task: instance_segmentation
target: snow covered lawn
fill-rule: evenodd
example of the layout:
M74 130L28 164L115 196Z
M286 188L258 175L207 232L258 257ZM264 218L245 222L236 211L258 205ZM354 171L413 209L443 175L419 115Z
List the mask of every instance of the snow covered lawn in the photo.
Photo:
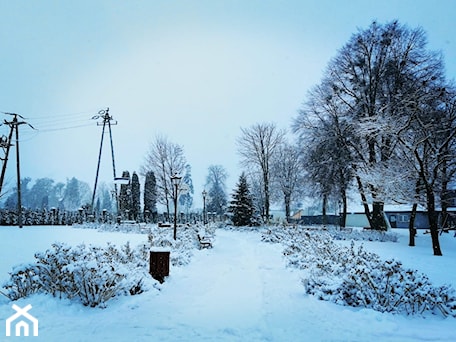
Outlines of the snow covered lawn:
M285 267L286 262L282 256L283 246L261 242L261 234L254 232L217 230L213 249L195 250L190 264L180 267L171 267L170 275L160 287L160 291L154 290L135 296L117 297L107 303L107 309L91 308L66 300L60 300L47 295L37 295L17 301L17 306L33 305L30 313L39 319L39 337L29 337L35 341L329 341L454 341L456 334L456 320L452 318L443 319L436 316L416 317L387 314L365 309L356 309L318 300L305 294L301 281L302 271ZM5 281L12 266L22 262L32 262L34 253L48 249L53 242L60 241L75 245L82 242L103 245L107 241L120 245L130 240L132 246L147 242L147 235L100 232L94 230L65 227L27 227L21 230L14 227L0 227L0 282ZM456 239L448 234L442 236L443 257L431 256L430 236L420 234L414 249L407 247L406 231L401 231L400 243L363 242L366 248L386 258L396 257L410 267L429 273L429 277L438 284L449 283L456 287L454 263L456 259ZM0 341L6 340L4 328L6 319L14 313L10 303L4 296L0 301Z

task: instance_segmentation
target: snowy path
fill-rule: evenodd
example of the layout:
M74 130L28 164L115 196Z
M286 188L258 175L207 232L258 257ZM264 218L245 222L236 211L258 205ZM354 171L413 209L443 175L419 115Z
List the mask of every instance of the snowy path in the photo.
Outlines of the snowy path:
M258 234L218 231L214 250L205 250L197 255L189 266L180 270L178 285L170 283L164 291L164 297L174 298L171 304L176 305L174 320L187 327L197 336L202 333L212 336L224 336L229 340L246 337L256 340L269 340L273 330L280 335L280 324L288 315L296 296L303 295L298 276L285 269L280 247L261 243ZM298 331L302 337L303 331Z

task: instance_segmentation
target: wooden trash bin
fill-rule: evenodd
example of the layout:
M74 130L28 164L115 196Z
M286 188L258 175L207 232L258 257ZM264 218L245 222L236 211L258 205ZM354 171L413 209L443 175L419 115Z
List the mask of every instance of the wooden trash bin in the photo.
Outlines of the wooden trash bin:
M150 265L149 272L153 278L157 280L161 283L163 283L166 276L169 276L170 252L169 250L155 247L156 248L151 248L150 253Z

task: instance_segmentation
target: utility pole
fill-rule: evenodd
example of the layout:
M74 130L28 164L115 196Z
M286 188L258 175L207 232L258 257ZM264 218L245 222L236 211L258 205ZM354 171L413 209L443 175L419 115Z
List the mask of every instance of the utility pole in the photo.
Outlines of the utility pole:
M6 157L2 158L3 163L0 178L0 196L1 194L5 176L7 163L9 155L9 153L11 145L11 141L14 129L14 125L10 127L10 132L8 137L3 136L1 137L0 146L4 150L5 156Z
M100 144L98 161L95 180L92 198L91 207L94 213L94 204L99 173L102 152L103 144L104 137L105 127L108 126L108 132L109 130L111 152L113 173L113 179L116 180L116 174L114 152L111 125L117 125L117 121L113 120L112 116L109 115L109 107L105 110L100 110L97 115L96 115L91 118L95 120L99 119L103 120L101 122L97 122L97 126L102 126L102 131ZM119 206L117 196L117 185L118 184L114 183L115 191L115 196L117 212L119 210Z
M4 120L4 124L8 125L11 129L7 142L2 138L1 144L3 148L6 148L5 157L0 178L0 192L3 185L4 178L6 170L6 166L8 158L10 145L12 146L11 142L13 131L15 131L16 149L16 161L17 183L17 196L18 218L18 224L19 228L23 228L22 219L22 208L21 189L20 166L19 141L19 125L25 124L29 125L33 129L35 128L24 121L18 121L18 117L24 119L21 115L14 113L2 112L5 114L13 116L12 121L8 121Z

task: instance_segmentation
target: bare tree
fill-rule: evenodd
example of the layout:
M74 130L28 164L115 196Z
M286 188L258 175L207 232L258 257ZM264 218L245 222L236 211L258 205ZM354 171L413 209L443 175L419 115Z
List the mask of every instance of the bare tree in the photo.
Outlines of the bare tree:
M366 213L372 229L385 229L386 221L383 212L383 202L388 201L403 201L416 204L424 193L430 223L434 255L441 255L437 231L437 216L435 205L439 195L447 190L449 182L454 176L455 123L454 112L454 90L450 88L445 80L441 54L426 50L426 38L422 28L410 29L395 22L381 25L374 22L367 30L360 31L351 38L330 64L321 85L311 94L311 99L303 112L304 118L299 117L299 124L305 124L307 117L316 117L319 122L331 124L319 128L329 132L336 132L337 140L342 142L343 151L349 151L350 162ZM326 139L310 139L311 151ZM330 136L334 133L329 133L325 144L331 143ZM368 206L368 201L372 201L372 212Z
M262 123L260 124L256 124L248 128L241 128L241 136L237 139L238 147L238 151L241 157L241 163L246 167L256 166L260 171L263 182L264 204L264 218L269 221L270 199L271 165L275 153L277 153L278 148L283 141L286 132L277 128L275 124L271 123Z
M227 204L226 183L228 175L224 167L220 165L211 165L208 169L208 174L206 178L206 186L208 189L208 195L207 210L210 212L215 212L219 215L223 214L225 208Z
M257 219L259 214L262 218L266 217L265 212L264 182L261 172L256 168L251 168L248 172L244 172L249 184L250 188L250 192L252 200L252 204L253 206L255 219Z
M165 205L169 218L170 208L170 199L172 199L173 193L173 189L171 183L171 176L177 174L181 175L184 173L186 164L183 147L177 144L171 142L164 136L157 136L155 140L151 145L149 150L146 156L145 161L142 167L142 174L145 174L149 171L153 171L156 177L157 195L158 202Z
M386 229L387 224L383 212L384 201L388 194L384 181L376 182L380 178L371 176L390 167L393 161L392 157L398 144L399 131L408 119L408 108L412 103L416 103L423 89L423 85L430 84L441 78L441 59L438 54L426 50L426 39L422 28L410 29L395 21L384 25L373 22L368 29L357 32L339 52L337 56L330 62L321 86L323 96L320 102L328 101L335 104L338 120L347 124L352 130L351 139L345 139L345 148L350 150L350 155L354 159L352 164L357 184L371 227L375 229ZM372 203L372 211L370 211L367 203L369 199Z
M329 199L333 198L342 206L340 225L345 226L347 211L347 192L354 178L354 157L347 145L355 142L356 138L353 134L353 126L351 122L343 119L341 115L345 108L334 97L328 96L332 89L324 82L320 85L315 87L309 92L308 97L298 115L294 120L292 126L293 131L298 137L301 164L305 172L305 180L308 194L322 196L322 207L323 221L325 221L326 207ZM368 211L367 200L363 192L363 202Z
M285 215L288 223L290 217L292 200L296 199L297 196L302 188L303 180L303 170L300 158L300 152L297 147L284 142L279 147L272 162L272 174L274 182L277 186L282 196L285 208Z
M451 174L447 170L454 170L456 153L456 93L454 89L449 90L436 84L434 88L427 86L423 96L416 105L410 108L410 116L399 137L400 144L404 148L403 153L409 157L410 153L414 158L414 165L419 178L416 188L421 187L425 195L434 255L442 255L439 241L438 226L438 213L436 209L437 199L446 191Z

